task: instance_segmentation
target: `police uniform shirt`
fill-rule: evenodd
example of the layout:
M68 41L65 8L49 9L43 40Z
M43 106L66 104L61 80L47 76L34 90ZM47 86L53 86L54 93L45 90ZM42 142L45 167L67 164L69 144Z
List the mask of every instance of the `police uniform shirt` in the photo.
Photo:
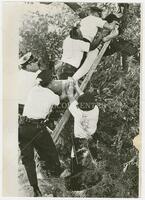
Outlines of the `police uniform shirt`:
M18 103L21 104L25 104L27 97L29 93L32 88L36 83L36 81L37 75L42 71L40 70L36 71L38 72L30 72L22 69L18 71Z
M89 111L84 111L77 107L78 103L77 101L73 101L70 105L69 107L69 111L70 111L74 118L74 133L75 137L80 138L87 138L89 134L89 136L90 136L94 134L97 128L98 117L99 115L99 110L97 105L95 105L94 109L93 109Z
M51 111L52 106L57 105L55 106L59 105L60 101L59 96L57 95L52 91L50 89L39 86L34 86L31 90L29 94L26 102L24 108L23 116L27 116L28 118L37 119L45 119L46 117Z
M84 38L88 39L91 43L92 42L94 38L98 31L98 28L103 28L103 27L106 22L106 21L101 19L101 18L95 16L89 15L91 16L88 16L81 20L80 25L80 29Z
M89 52L90 47L90 43L88 42L82 41L84 40L79 40L73 39L69 37L68 37L64 40L63 45L63 52L61 61L65 63L69 64L75 67L76 68L78 68L80 65L81 61L83 57L83 53L85 52Z

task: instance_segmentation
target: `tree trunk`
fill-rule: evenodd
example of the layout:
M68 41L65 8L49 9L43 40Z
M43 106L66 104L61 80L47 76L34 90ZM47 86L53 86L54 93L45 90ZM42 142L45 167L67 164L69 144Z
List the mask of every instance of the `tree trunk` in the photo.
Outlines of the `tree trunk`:
M122 20L120 28L121 31L120 32L122 35L127 26L128 22L128 16L129 4L127 3L119 3L118 5L120 9L121 13L122 11L123 17L122 15ZM122 54L122 66L125 71L127 70L127 56L124 54Z

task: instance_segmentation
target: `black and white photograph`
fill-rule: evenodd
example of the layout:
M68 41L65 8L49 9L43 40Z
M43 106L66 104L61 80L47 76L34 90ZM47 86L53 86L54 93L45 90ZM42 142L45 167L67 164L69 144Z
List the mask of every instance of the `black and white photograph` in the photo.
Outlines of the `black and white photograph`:
M17 66L15 66L17 73L17 96L16 100L17 112L16 114L17 118L17 142L17 159L13 161L17 167L17 180L18 184L17 193L17 197L72 197L115 198L136 198L140 197L141 168L140 163L141 136L140 127L140 76L141 50L141 3L101 2L94 1L90 2L77 1L73 2L25 1L20 2L15 2L15 6L21 4L21 14L19 18L18 29L18 55Z

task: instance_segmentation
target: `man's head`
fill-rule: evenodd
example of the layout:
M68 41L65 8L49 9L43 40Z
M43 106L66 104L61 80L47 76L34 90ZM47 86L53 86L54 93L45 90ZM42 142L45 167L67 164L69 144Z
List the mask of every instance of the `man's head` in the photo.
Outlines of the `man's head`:
M102 13L102 9L101 9L97 7L93 6L94 7L90 7L89 10L89 14L97 17L101 17Z
M111 22L116 21L116 23L120 24L118 23L120 23L122 19L121 18L116 16L117 15L112 13L108 15L104 18L108 23L113 23Z
M38 74L37 79L40 79L40 83L39 84L43 87L48 87L49 85L49 83L50 85L53 79L53 77L50 71L51 70L44 70L42 71Z
M21 57L19 61L22 69L33 72L35 72L40 68L40 64L38 59L37 58L33 56L31 52L28 53Z
M78 106L81 110L85 111L89 111L93 109L94 109L96 103L95 100L95 95L94 97L93 93L88 92L86 93L85 93L78 98Z
M75 39L82 39L83 37L81 32L80 29L79 25L77 26L72 28L70 32L70 38Z

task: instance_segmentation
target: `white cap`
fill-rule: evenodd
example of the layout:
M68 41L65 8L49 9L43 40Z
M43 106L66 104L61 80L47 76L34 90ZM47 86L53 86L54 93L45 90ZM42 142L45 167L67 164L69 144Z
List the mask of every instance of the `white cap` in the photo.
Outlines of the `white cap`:
M32 54L33 53L29 52L27 53L19 59L19 65L21 65L25 63L29 60L32 55Z

